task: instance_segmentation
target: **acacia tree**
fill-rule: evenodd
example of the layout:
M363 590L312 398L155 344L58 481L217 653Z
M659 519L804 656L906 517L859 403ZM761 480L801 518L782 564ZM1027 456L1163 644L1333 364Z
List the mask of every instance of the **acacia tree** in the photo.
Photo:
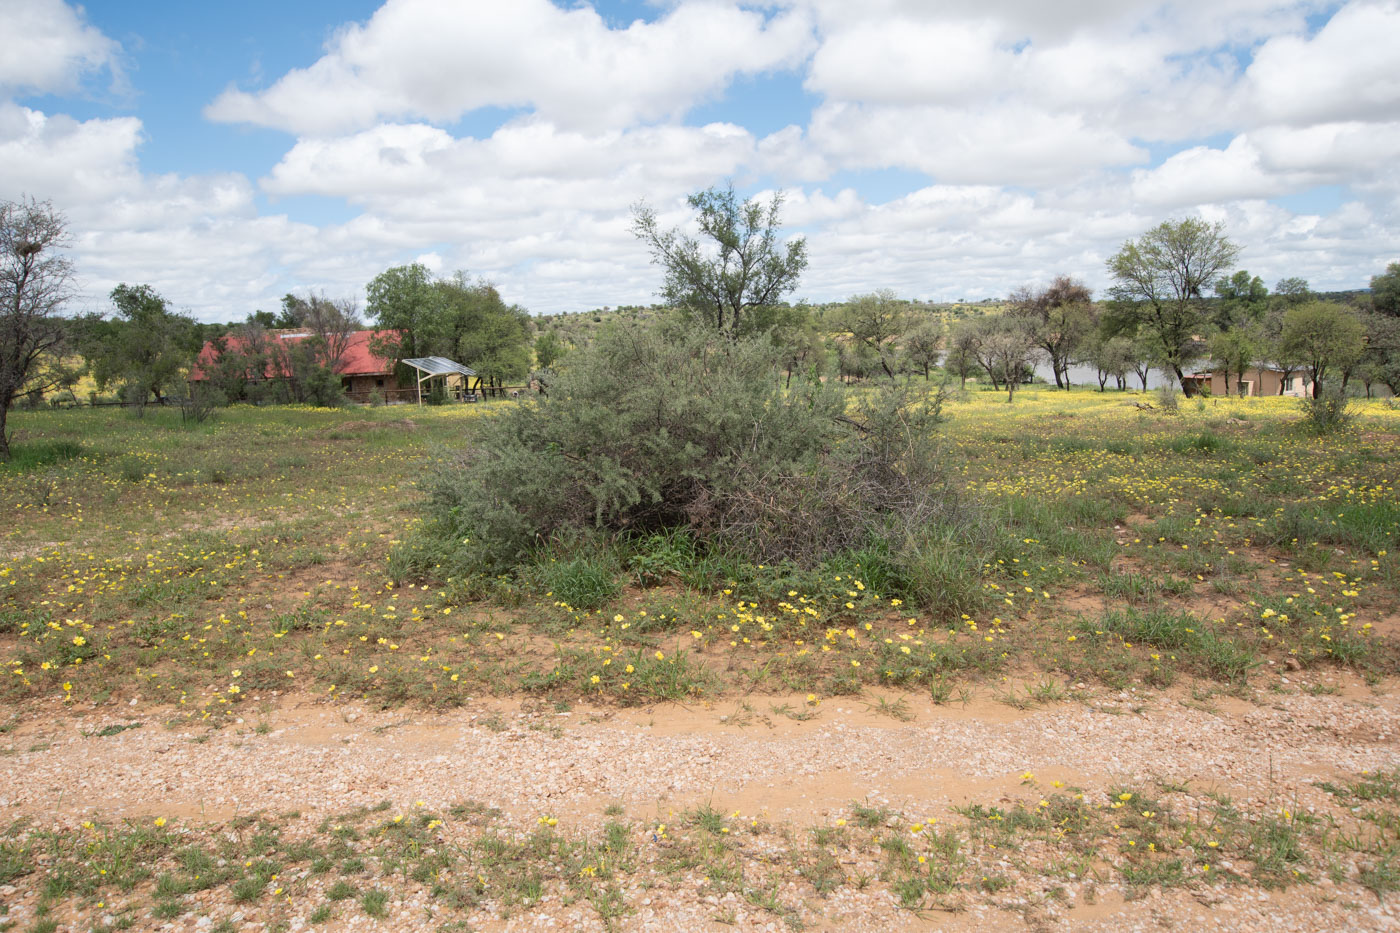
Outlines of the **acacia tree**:
M1240 325L1230 329L1218 331L1210 338L1209 345L1211 357L1223 371L1226 396L1232 395L1232 373L1239 382L1256 354L1256 338L1253 328Z
M360 330L362 324L358 304L353 298L331 299L324 294L309 293L305 298L289 293L282 299L284 320L291 326L304 329L311 335L303 342L310 345L317 363L335 373L339 373L345 365L344 359L354 333Z
M1036 348L1033 332L1026 322L1010 313L986 319L987 324L983 330L979 354L995 385L999 377L1006 384L1008 391L1008 403L1014 402L1014 395L1034 357Z
M1365 332L1361 322L1343 306L1331 302L1315 301L1290 310L1284 316L1281 338L1281 345L1285 354L1301 360L1311 379L1313 399L1320 397L1322 380L1330 367L1345 368L1360 358L1365 349Z
M1084 359L1095 368L1097 381L1101 392L1106 391L1106 385L1109 378L1115 378L1118 389L1125 390L1127 373L1134 368L1132 339L1122 335L1110 337L1095 334L1085 345Z
M766 205L753 198L740 202L731 185L724 190L708 189L686 198L691 208L699 212L698 222L703 241L678 229L662 230L654 209L641 202L633 206L633 233L649 247L653 261L665 272L660 296L683 312L732 339L744 334L762 331L781 298L794 290L808 262L804 238L797 237L784 245L779 242L780 211L784 199L781 192L774 193Z
M72 264L60 251L69 244L66 219L48 203L23 198L20 202L0 201L0 461L10 460L9 436L6 425L9 410L18 396L41 392L72 379L72 372L63 365L62 356L70 335L69 322L61 316L64 304L71 296Z
M142 416L148 401L153 398L157 404L165 404L165 394L178 385L182 372L193 360L199 349L195 322L190 317L172 312L167 301L149 285L128 285L122 282L109 295L117 315L110 321L95 316L84 319L80 346L100 391L115 382L125 383L124 394Z
M1384 273L1372 277L1371 284L1373 308L1379 313L1391 316L1400 316L1400 262L1391 262Z
M912 368L921 370L926 380L930 379L930 369L938 364L942 345L942 329L938 322L930 319L917 324L905 334L904 353Z
M855 341L867 348L878 357L878 363L890 379L895 378L888 359L895 354L897 342L907 329L907 318L904 307L892 290L882 289L870 294L855 296L847 304L843 313L844 323Z
M1058 388L1070 389L1068 370L1075 353L1093 331L1096 324L1089 288L1069 276L1061 275L1047 287L1036 291L1026 285L1012 293L1009 299L1013 313L1031 322L1033 339L1036 345L1046 353Z
M367 286L367 311L379 327L391 332L371 340L371 349L382 358L400 360L419 356L440 355L460 360L494 383L522 378L528 373L531 359L531 325L526 310L504 302L494 285L484 280L471 281L462 270L445 279L433 279L428 269L420 264L390 268L373 279Z
M1126 323L1136 324L1154 337L1162 363L1172 372L1187 395L1194 390L1187 382L1185 368L1200 355L1196 338L1206 330L1208 322L1202 291L1235 261L1240 250L1225 236L1222 223L1211 224L1197 218L1187 218L1179 222L1165 221L1136 240L1127 240L1118 253L1107 261L1108 271L1116 283L1110 291L1117 303L1116 314Z
M966 389L966 379L975 372L980 362L977 353L980 337L975 320L967 319L958 322L950 331L948 352L944 362L945 369L951 374L960 377L960 389Z
M419 262L411 265L392 267L371 280L366 287L367 311L379 328L390 330L394 333L377 337L371 341L371 349L379 358L399 360L424 355L425 351L421 344L429 342L429 332L432 328L434 298L430 271Z
M1240 270L1228 277L1223 276L1215 283L1214 287L1218 300L1213 321L1222 331L1255 323L1267 309L1269 294L1267 287L1259 276L1251 276L1247 270Z

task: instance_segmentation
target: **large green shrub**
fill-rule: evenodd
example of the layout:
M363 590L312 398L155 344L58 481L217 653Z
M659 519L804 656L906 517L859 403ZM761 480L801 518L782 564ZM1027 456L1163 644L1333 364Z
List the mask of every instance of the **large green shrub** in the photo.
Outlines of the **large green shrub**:
M848 405L842 386L813 379L796 379L785 389L775 349L763 338L737 340L672 324L620 324L604 330L592 345L569 356L546 398L487 420L468 452L439 471L429 490L438 535L454 537L482 570L495 571L517 564L542 544L588 532L643 536L683 526L706 548L736 551L761 561L787 560L806 565L877 540L898 542L947 509L949 498L939 483L933 436L942 401L937 392L889 387Z

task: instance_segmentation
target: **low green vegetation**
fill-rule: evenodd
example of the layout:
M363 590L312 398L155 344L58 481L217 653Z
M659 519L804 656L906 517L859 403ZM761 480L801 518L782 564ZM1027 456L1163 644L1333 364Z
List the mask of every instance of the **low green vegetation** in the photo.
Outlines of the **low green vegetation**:
M1230 399L1174 414L1146 412L1100 394L1027 390L1014 410L984 392L922 401L896 392L864 393L842 402L842 430L811 444L805 411L782 415L798 454L774 453L752 483L730 446L636 462L666 481L650 489L618 451L643 437L637 413L666 400L664 384L622 399L597 434L596 463L557 456L547 482L507 453L518 446L537 462L584 442L547 423L556 409L512 403L407 410L232 409L201 425L154 407L141 419L111 409L20 413L19 459L4 468L0 505L11 516L0 573L0 694L8 704L54 697L70 704L114 703L138 695L172 702L189 716L219 722L268 690L292 690L448 707L477 694L518 692L628 704L759 689L837 696L880 684L950 696L1012 670L1120 685L1165 685L1195 677L1239 688L1289 666L1384 677L1396 669L1393 608L1398 602L1397 411L1378 402L1359 406L1355 427L1321 436L1305 428L1291 400ZM529 508L565 510L549 534L525 535L527 511L491 513L485 477ZM697 446L704 414L664 408L678 446ZM823 470L822 485L801 486L779 467ZM898 433L911 404L922 407L919 438ZM76 450L71 458L23 460L28 448ZM823 387L783 396L826 407ZM885 507L850 505L857 496L884 497ZM675 360L658 356L661 371L685 377ZM802 535L778 530L778 516L789 515ZM558 412L575 413L564 391Z

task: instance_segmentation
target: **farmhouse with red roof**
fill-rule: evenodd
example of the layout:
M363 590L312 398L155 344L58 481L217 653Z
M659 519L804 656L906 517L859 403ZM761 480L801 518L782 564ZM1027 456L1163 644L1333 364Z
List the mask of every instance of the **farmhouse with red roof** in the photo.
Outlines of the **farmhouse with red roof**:
M332 369L341 376L343 389L352 398L367 398L376 391L383 395L396 388L394 375L395 361L378 356L373 351L371 342L375 337L392 338L397 332L363 330L349 333L343 353ZM291 377L290 360L287 354L279 350L315 336L303 331L270 331L265 331L267 343L264 354L266 370L261 374L249 374L249 379L287 379ZM191 381L200 382L208 379L221 355L225 353L247 353L250 348L248 338L231 333L219 340L206 342L193 366L189 377Z

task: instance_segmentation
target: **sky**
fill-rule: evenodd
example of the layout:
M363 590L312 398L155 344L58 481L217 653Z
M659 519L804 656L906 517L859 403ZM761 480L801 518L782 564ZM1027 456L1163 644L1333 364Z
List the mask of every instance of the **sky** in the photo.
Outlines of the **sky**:
M547 0L245 0L237 4L158 0L0 0L0 200L47 199L68 218L78 289L73 311L111 311L106 295L118 282L150 284L176 308L205 321L237 321L293 292L363 299L366 282L390 266L419 261L444 277L458 270L494 282L505 299L540 314L654 302L662 276L632 232L633 206L648 203L666 228L693 223L685 196L718 185L764 200L782 191L784 235L806 237L810 264L794 297L829 302L884 288L921 301L981 300L1069 273L1100 293L1109 285L1104 260L1161 221L1196 216L1219 223L1243 250L1239 264L1269 284L1298 275L1320 290L1365 287L1400 251L1400 0L1332 3L1265 0L814 0L552 3Z

